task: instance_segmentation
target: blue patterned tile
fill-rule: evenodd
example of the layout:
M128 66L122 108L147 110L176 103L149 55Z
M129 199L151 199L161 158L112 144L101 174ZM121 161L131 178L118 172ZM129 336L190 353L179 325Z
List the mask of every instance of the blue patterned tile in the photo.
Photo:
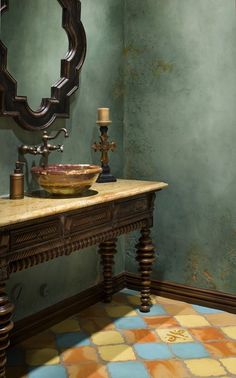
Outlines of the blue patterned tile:
M193 308L198 312L202 314L210 314L219 313L223 313L223 311L207 307L196 305L192 305Z
M65 333L57 334L56 337L56 342L58 347L60 348L64 348L77 347L90 345L90 341L88 336L86 333L82 332L77 332L79 333Z
M177 344L172 344L171 343L170 348L174 354L178 357L182 359L189 359L196 358L209 357L209 354L202 344L198 343L175 343Z
M151 307L149 312L141 312L138 310L137 310L139 314L139 315L144 316L146 317L151 316L166 315L167 313L161 305L153 304Z
M120 362L108 363L107 367L109 372L111 376L111 378L129 378L132 376L136 378L148 378L150 377L145 367L141 362L135 361L130 361L128 362Z
M174 357L167 345L162 343L138 343L133 345L139 357L148 360L165 359L169 359Z
M21 349L17 348L15 348L7 351L7 360L8 366L23 366L25 363L25 351Z
M67 378L67 374L65 368L62 366L58 366L44 366L31 370L28 376L30 378Z
M121 329L134 329L147 328L147 324L144 321L144 320L139 317L133 317L133 316L131 317L121 318L114 321L116 328Z

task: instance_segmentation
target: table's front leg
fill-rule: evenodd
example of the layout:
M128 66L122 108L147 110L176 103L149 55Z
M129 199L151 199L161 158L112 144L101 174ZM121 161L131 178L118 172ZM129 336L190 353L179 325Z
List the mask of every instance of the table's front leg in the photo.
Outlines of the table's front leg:
M136 259L139 263L139 270L141 274L141 299L140 312L150 312L151 300L150 293L151 287L150 275L152 270L152 264L154 260L154 247L150 236L150 232L149 228L145 227L141 231L141 236L139 242L136 246L137 250L137 255Z
M112 278L112 269L114 262L114 256L116 252L116 246L117 238L113 238L113 239L103 242L99 244L99 252L101 256L101 262L103 266L104 289L104 302L108 302L107 303L111 302L112 298L113 289Z
M1 279L0 284L0 378L5 378L6 376L5 370L7 358L6 360L6 350L8 347L10 343L9 338L9 333L10 331L13 327L13 323L11 319L14 308L14 305L10 303L10 302L6 294L5 287L5 281Z

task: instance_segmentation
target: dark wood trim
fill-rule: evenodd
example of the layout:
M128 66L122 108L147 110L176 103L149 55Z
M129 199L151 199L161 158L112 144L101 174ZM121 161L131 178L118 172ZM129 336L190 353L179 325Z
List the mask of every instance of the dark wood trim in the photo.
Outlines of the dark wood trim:
M203 289L198 288L165 281L160 281L152 279L151 282L151 291L153 294L190 303L218 309L232 313L236 313L236 296L222 292ZM128 288L136 290L141 290L141 283L139 275L130 273L126 273L125 276L126 276L125 281Z
M11 334L11 347L32 336L65 319L102 300L104 296L103 291L103 283L101 282L96 285L74 296L64 300L24 319L16 322ZM236 313L236 297L230 294L187 286L175 283L159 281L151 279L151 292L156 295L187 302L188 303L196 304L219 309L233 313ZM136 290L140 290L141 286L140 276L130 273L121 273L113 278L113 293L117 292L126 287Z
M13 346L59 322L70 316L71 316L96 303L103 300L104 295L103 286L103 282L101 282L96 285L76 295L64 300L41 311L16 322L10 335L11 341L11 346ZM117 292L121 290L125 287L125 274L121 273L113 278L113 293Z
M61 59L61 76L57 83L51 86L51 98L42 98L40 109L34 112L28 105L27 96L17 96L17 82L7 70L7 47L0 40L0 54L1 58L0 71L0 115L13 117L20 126L28 130L38 130L48 128L57 117L64 118L69 118L70 96L78 89L79 83L79 74L85 58L86 52L86 35L80 18L81 12L81 5L80 0L57 0L63 9L62 20L62 26L65 30L67 34L69 42L69 48L65 58ZM2 0L0 11L0 18L8 8L9 0Z

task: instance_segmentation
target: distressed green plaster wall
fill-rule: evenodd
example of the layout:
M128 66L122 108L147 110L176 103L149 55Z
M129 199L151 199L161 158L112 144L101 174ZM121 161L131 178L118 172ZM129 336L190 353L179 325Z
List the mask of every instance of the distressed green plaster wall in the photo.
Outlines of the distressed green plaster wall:
M161 180L169 183L169 188L158 194L153 235L159 251L159 258L155 264L153 278L165 280L236 294L235 274L236 264L236 216L235 199L236 177L235 171L236 153L236 109L235 105L236 93L236 37L235 0L125 0L125 46L124 53L126 58L125 73L126 92L125 107L125 164L127 177L151 180ZM130 245L133 235L127 243L128 256L126 264L127 270L134 271L133 250Z
M236 153L234 142L236 137L235 116L235 91L236 73L234 64L236 56L235 29L235 11L234 0L86 0L82 0L82 18L88 38L88 52L82 72L80 89L71 100L71 114L68 120L55 122L51 130L66 126L70 132L70 138L64 141L65 148L62 155L53 154L50 158L52 162L98 162L98 156L90 151L90 144L99 137L95 123L97 106L110 106L113 121L109 134L118 142L118 150L110 157L114 175L121 176L123 167L127 178L168 181L170 188L158 194L153 235L159 251L159 257L154 267L154 278L235 293L235 283L233 275L236 263L235 169ZM8 286L9 294L18 283L23 288L19 297L15 302L19 303L15 317L19 319L79 292L97 282L100 276L100 267L95 248L90 248L68 258L62 258L11 276ZM8 194L9 188L9 173L12 169L16 158L17 146L22 143L40 143L38 132L33 134L20 129L11 119L1 118L0 123L0 156L1 178L0 195ZM138 236L133 234L126 241L126 269L135 271L133 240ZM124 269L123 244L117 256L116 274ZM39 295L40 285L48 284L48 294L45 298ZM52 45L57 48L61 43L57 38ZM29 166L35 160L29 158ZM125 121L123 130L123 114Z
M98 128L96 124L96 111L98 107L106 106L111 108L111 116L113 123L110 127L110 136L117 141L118 148L111 158L111 166L115 175L121 176L123 164L123 59L122 51L123 47L123 0L82 0L82 20L86 30L88 46L87 56L82 70L80 90L71 98L71 111L69 120L57 120L50 130L52 131L61 127L67 127L71 136L65 140L59 138L58 142L64 142L64 154L55 153L50 156L50 162L77 163L99 163L99 154L92 153L90 147L93 142L98 139ZM82 250L77 254L72 254L69 258L63 257L22 272L11 275L8 285L8 292L12 296L12 289L17 285L15 297L20 293L18 299L13 299L17 306L15 318L19 319L75 294L96 283L100 278L100 264L95 248ZM0 194L5 195L9 193L9 175L13 168L17 155L17 146L23 143L35 144L40 142L40 132L33 133L20 129L12 119L0 118L0 165L1 177ZM116 274L124 269L124 263L120 245L118 245L119 252L116 256ZM40 286L46 283L48 294L44 297L40 296ZM61 42L59 34L53 41L52 48L57 48ZM34 163L38 164L39 158L32 159L28 157L29 166ZM42 37L49 39L48 34L44 36L44 29L41 28ZM35 16L34 21L40 24L41 20Z

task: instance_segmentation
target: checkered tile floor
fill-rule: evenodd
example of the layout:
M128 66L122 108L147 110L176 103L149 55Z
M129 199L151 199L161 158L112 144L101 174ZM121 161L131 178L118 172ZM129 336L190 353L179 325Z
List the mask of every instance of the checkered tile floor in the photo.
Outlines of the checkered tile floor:
M176 378L199 377L236 377L236 315L208 308L159 297L153 296L153 304L150 314L139 313L138 306L139 301L138 293L130 290L124 290L114 296L112 303L107 305L99 303L37 335L23 343L13 350L9 350L7 378L133 378Z

